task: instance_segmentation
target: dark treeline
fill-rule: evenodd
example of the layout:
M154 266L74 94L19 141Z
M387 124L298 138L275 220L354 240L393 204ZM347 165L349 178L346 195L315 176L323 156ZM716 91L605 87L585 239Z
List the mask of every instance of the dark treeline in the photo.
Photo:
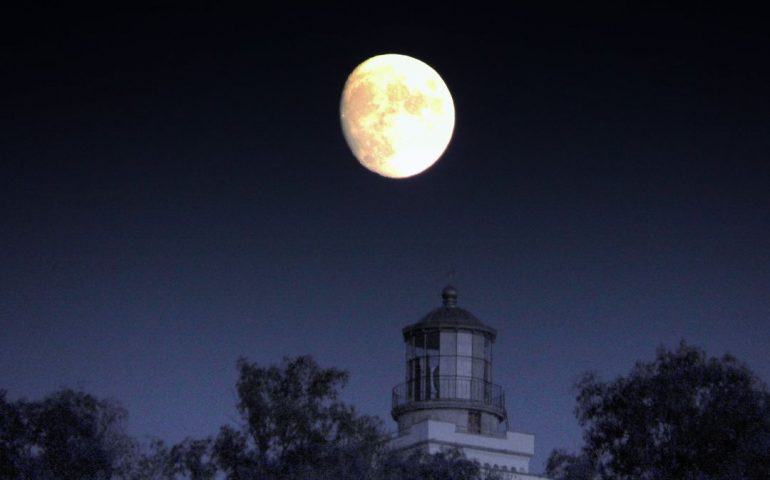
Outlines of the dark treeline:
M579 453L570 454L558 449L552 452L548 460L547 473L555 480L753 480L770 479L770 395L765 384L745 365L730 355L711 359L701 350L682 342L676 350L670 351L660 348L653 362L638 362L629 374L608 382L602 381L594 374L588 373L576 384L577 402L575 413L583 431L584 445Z
M430 479L473 480L481 478L479 466L455 452L428 455L417 452L395 452L387 448L387 436L379 418L358 414L354 408L338 400L338 392L347 382L348 374L342 370L320 368L311 357L304 356L286 360L279 366L261 367L243 360L238 361L239 378L237 384L241 424L223 426L217 434L209 438L192 439L170 446L159 440L143 445L124 432L125 410L115 402L98 399L88 393L70 390L58 391L39 401L9 401L5 392L0 391L0 479L123 479L127 480L224 478L231 479L301 480L317 479L426 480Z
M9 400L6 392L0 390L0 479L225 479L307 480L311 479L420 480L477 480L493 478L455 450L434 455L389 450L384 426L379 418L363 415L338 399L338 391L346 385L348 373L334 368L320 368L310 356L285 359L281 365L262 367L242 359L238 363L237 387L240 424L223 426L215 435L168 445L158 439L144 444L124 433L126 412L118 403L97 398L85 392L63 389L37 401ZM606 382L588 373L575 386L577 397L576 417L584 430L584 447L573 455L557 448L548 459L547 474L555 480L618 480L631 479L734 480L770 479L770 395L766 387L748 368L733 357L708 358L703 351L682 343L674 352L660 349L652 362L638 362L628 375Z

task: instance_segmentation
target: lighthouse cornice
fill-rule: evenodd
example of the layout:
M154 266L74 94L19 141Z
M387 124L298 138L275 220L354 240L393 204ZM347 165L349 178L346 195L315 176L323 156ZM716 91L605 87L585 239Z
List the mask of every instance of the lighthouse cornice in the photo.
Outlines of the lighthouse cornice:
M421 331L425 332L436 331L458 331L462 330L474 332L480 332L486 334L493 342L496 338L497 330L481 323L474 323L462 321L462 319L455 320L445 315L437 314L429 321L422 321L403 327L402 332L405 340L412 335Z

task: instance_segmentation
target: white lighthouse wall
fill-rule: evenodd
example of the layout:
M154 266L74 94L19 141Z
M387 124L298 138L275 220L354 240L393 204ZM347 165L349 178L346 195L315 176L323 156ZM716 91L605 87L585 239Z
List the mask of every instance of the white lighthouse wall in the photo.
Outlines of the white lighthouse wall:
M456 425L452 423L432 420L426 420L411 426L393 438L390 444L392 448L400 449L405 448L421 448L430 453L435 453L442 450L458 448L468 459L478 461L480 465L496 470L507 472L529 473L529 462L534 453L534 435L510 431L495 435L475 434L464 433L458 430Z

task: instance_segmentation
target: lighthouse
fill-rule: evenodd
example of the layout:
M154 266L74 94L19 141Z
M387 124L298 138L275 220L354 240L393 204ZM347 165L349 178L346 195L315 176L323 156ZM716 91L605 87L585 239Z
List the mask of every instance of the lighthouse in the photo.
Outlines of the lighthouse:
M402 330L405 347L405 381L395 386L392 392L392 416L398 425L398 433L391 441L391 446L398 449L418 448L430 453L456 448L468 459L478 461L485 471L510 480L540 479L545 478L529 474L529 462L534 453L534 435L509 431L504 389L492 381L493 347L498 332L457 304L458 292L454 287L448 286L442 290L442 305L429 312L417 322L406 326Z

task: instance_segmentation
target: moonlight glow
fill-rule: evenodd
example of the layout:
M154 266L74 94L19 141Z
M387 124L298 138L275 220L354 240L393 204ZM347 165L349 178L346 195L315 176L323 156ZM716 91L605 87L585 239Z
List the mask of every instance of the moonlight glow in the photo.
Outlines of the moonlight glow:
M343 91L340 108L341 123L346 140L353 153L362 165L380 175L393 178L406 178L420 173L435 163L445 150L451 138L454 126L454 107L451 95L445 83L435 70L419 60L403 55L387 54L370 58L355 68L348 78Z

